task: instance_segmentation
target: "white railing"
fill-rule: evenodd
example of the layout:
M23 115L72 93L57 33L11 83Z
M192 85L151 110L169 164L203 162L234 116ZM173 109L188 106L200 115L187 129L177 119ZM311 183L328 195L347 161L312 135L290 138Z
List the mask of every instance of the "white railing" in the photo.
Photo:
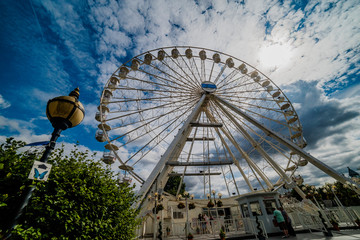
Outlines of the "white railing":
M215 238L219 237L220 229L223 228L226 234L233 234L237 233L244 232L244 226L242 220L232 219L214 219L216 220L204 221L189 222L189 226L188 228L190 233L194 235L207 235ZM181 223L165 224L163 228L163 232L165 232L166 237L175 237L184 238L186 234L186 223ZM170 230L168 234L166 230L168 228Z
M358 214L354 210L350 208L341 207L337 207L335 208L331 208L324 210L325 213L329 219L332 219L339 223L339 224L349 226L356 226L358 225L354 221L358 218Z
M256 220L255 219L247 218L243 218L243 223L246 230L246 233L249 233L255 235L256 239L258 239L259 229L258 230L258 225L259 222L259 226L262 230L263 236L267 239L268 237L266 229L262 220L258 220L258 222L257 224Z

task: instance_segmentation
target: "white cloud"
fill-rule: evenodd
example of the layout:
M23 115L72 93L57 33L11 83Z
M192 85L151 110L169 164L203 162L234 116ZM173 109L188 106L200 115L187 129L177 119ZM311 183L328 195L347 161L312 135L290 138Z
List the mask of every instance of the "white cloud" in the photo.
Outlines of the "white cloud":
M348 89L344 92L338 91L327 97L315 86L303 84L310 88L305 88L299 83L299 79L306 82L317 81L322 88L329 89L350 84L349 74L357 75L359 58L359 4L355 1L337 1L332 8L328 1L315 1L307 3L305 9L295 9L290 2L258 1L247 1L243 3L223 1L168 1L164 0L144 1L139 0L125 1L90 1L77 5L66 2L35 2L40 19L50 19L49 23L41 23L47 42L25 41L18 52L36 56L32 59L41 83L46 83L45 89L50 89L54 91L45 91L37 87L30 91L32 98L44 103L62 89L67 88L75 81L82 81L88 91L92 90L93 84L103 86L112 73L124 62L137 54L156 48L175 45L191 45L219 50L239 58L256 67L293 94L298 96L293 98L309 140L311 152L335 167L340 167L338 159L354 164L359 162L357 149L359 123L359 109L356 104L360 100L357 96L359 85ZM0 129L8 129L13 135L29 142L47 139L48 135L34 135L35 123L0 117ZM94 119L97 105L92 95L89 103L85 103L86 114L83 124L93 139L97 123ZM273 47L285 53L282 62L271 62L265 67L260 52ZM138 171L143 175L147 176L162 152L158 150L148 155ZM133 149L134 143L130 149L121 149L119 154L126 159ZM303 174L314 178L316 173L310 168L303 168ZM0 95L0 108L8 108L11 104ZM83 74L74 76L68 68L71 64ZM101 88L93 90L96 99L100 99ZM87 74L95 79L81 78Z
M4 96L0 95L0 109L5 109L11 106L10 102L6 101L3 97Z

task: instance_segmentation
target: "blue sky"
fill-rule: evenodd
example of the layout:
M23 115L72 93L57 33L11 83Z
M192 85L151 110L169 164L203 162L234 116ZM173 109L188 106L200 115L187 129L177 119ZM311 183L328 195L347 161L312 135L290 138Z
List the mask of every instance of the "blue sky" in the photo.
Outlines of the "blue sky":
M0 5L0 82L0 142L11 136L30 142L47 140L52 130L45 113L46 104L49 99L61 95L66 95L76 87L80 87L80 99L86 109L86 116L81 126L64 131L59 141L67 144L79 141L82 148L101 152L104 147L93 138L98 125L94 118L102 89L109 77L121 64L137 54L156 48L179 45L203 47L218 50L239 58L258 68L275 82L285 93L296 109L304 128L304 134L309 144L306 150L342 173L347 173L347 166L355 169L360 167L360 95L359 59L360 53L360 5L357 0L337 1L169 1L162 0L141 1L75 1L1 0ZM329 179L308 167L301 170L309 183L318 184Z

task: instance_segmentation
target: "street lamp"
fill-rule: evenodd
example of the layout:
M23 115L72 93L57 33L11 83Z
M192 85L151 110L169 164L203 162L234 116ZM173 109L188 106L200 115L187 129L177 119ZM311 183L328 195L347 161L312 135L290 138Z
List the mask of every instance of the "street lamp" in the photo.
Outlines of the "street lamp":
M189 227L188 210L189 210L188 203L188 201L189 197L192 201L194 197L194 195L192 194L190 195L189 193L185 191L183 195L183 196L179 194L177 198L179 199L177 200L181 200L182 197L185 198L186 217L186 221L185 234L185 239L188 235L189 231Z
M163 196L157 192L155 192L152 197L151 193L149 196L148 194L148 199L149 201L154 200L154 205L153 212L154 216L153 235L153 240L154 240L158 237L156 236L157 232L157 212L163 209L162 203L163 199ZM160 235L162 235L161 231L159 234ZM160 225L162 224L160 220Z
M83 106L79 100L79 88L75 88L68 96L60 96L49 100L47 104L46 110L46 114L54 129L49 143L46 147L40 161L46 163L51 152L55 147L56 141L62 131L76 126L81 123L85 115L85 111ZM17 219L21 216L24 209L27 205L35 188L34 186L27 188L24 193L24 197L22 202L17 211L16 214L10 223L10 232L17 224ZM12 234L10 234L4 239L7 239Z

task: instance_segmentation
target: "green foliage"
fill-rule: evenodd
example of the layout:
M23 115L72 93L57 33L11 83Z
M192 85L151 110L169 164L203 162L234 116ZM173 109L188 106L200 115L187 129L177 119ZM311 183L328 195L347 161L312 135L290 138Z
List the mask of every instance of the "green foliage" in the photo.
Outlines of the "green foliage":
M17 150L25 144L9 138L0 148L0 217L0 228L3 233L10 219L2 216L12 216L18 207L21 199L21 195L28 185L34 184L36 188L28 205L18 222L19 224L13 231L12 239L133 239L136 226L140 223L136 219L138 211L130 207L136 200L133 191L133 187L126 184L118 184L116 176L109 167L103 167L101 163L93 160L93 156L89 156L88 152L80 152L75 146L70 155L65 157L63 148L56 149L47 162L53 165L49 178L47 182L31 181L27 179L29 173L34 160L38 160L42 153L34 150L21 153Z
M176 196L177 191L181 181L181 177L179 176L170 176L164 188L164 191L169 193L175 196ZM179 193L179 194L183 195L185 191L185 187L186 187L185 183L182 183L181 186Z

